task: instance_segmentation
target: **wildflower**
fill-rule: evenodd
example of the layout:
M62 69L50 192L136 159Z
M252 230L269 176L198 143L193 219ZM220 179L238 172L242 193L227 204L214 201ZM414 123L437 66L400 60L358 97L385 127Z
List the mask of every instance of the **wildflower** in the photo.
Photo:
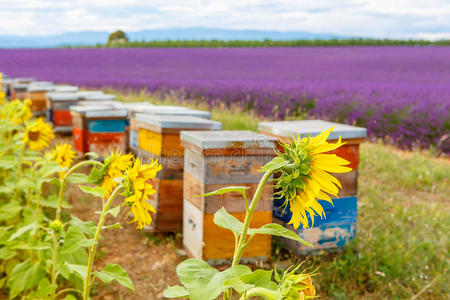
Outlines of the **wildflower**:
M119 152L112 152L110 156L106 158L104 166L101 171L100 186L104 189L105 193L105 198L108 198L114 189L119 183L114 179L124 177L124 172L131 166L132 162L133 154L129 153L124 155Z
M123 194L126 197L125 202L130 208L134 218L129 222L137 222L137 229L142 229L143 226L151 224L152 219L150 212L156 212L152 205L147 202L149 196L155 193L156 191L149 180L155 177L157 173L161 168L157 161L153 161L149 164L142 164L138 157L134 161L133 167L127 171L124 184L125 189Z
M75 157L75 153L72 149L72 146L69 144L61 144L57 146L54 149L51 154L51 158L58 163L60 167L65 168L69 168L72 164L73 160ZM64 176L64 172L60 172L60 177Z
M51 126L44 122L42 118L41 118L29 124L28 124L25 130L25 135L22 141L32 150L41 150L47 147L54 136L53 130Z
M289 223L297 228L302 224L304 228L308 228L309 224L308 213L311 220L311 227L314 223L314 216L318 215L322 218L325 217L325 212L317 199L324 200L332 203L331 196L337 197L338 189L342 187L338 180L327 172L338 173L343 173L351 171L351 168L344 166L350 163L346 160L334 154L327 154L325 153L336 149L343 145L340 137L336 143L329 143L326 141L333 128L331 128L321 133L315 137L308 137L301 139L292 139L292 144L280 143L285 151L277 155L288 162L290 167L282 169L280 177L274 179L276 187L280 189L279 195L284 196L286 200L285 207L290 203L290 209L292 213L292 217Z

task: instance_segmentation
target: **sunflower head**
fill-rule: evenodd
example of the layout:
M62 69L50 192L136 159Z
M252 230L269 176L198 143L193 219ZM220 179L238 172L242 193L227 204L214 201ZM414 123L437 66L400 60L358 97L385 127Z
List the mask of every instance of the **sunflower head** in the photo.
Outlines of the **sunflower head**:
M109 156L105 158L104 164L102 168L94 168L91 173L91 182L98 184L104 189L105 193L105 198L108 198L118 183L115 179L124 177L124 172L132 165L133 154L129 153L127 154L123 154L118 151L117 152L113 151Z
M129 222L137 222L137 229L141 229L146 225L151 224L152 218L150 213L155 211L152 205L147 202L150 196L156 192L151 182L161 168L157 161L153 161L149 164L142 164L138 157L136 158L132 168L128 169L124 181L124 190L123 194L126 198L125 203L130 209L130 213L133 213L133 219Z
M310 273L304 272L297 272L301 265L301 264L294 268L288 268L284 273L280 274L275 270L275 280L278 282L280 291L283 296L283 299L311 299L316 297L316 290L312 282L312 278L315 274L314 272Z
M71 167L73 160L75 157L75 153L72 149L72 146L69 144L60 144L55 147L55 148L51 153L51 159L55 161L59 164L59 166L63 168L67 168ZM62 172L58 175L63 176L64 176L64 172Z
M315 216L325 217L324 210L317 200L319 199L328 201L332 203L331 196L337 197L338 189L342 187L338 180L327 172L336 173L342 173L351 171L352 169L344 166L350 163L334 154L328 154L327 152L337 149L343 145L340 137L336 143L331 143L327 142L328 137L334 128L331 128L321 133L315 137L297 138L292 138L290 144L280 142L284 151L278 153L277 161L282 161L284 167L280 169L279 176L274 179L275 186L278 190L277 194L285 199L284 208L289 206L292 213L292 217L289 223L293 224L294 228L298 228L301 223L305 229L313 225Z
M22 141L32 150L41 150L47 147L55 136L52 127L48 124L44 122L42 118L39 118L26 126L25 133L24 137Z

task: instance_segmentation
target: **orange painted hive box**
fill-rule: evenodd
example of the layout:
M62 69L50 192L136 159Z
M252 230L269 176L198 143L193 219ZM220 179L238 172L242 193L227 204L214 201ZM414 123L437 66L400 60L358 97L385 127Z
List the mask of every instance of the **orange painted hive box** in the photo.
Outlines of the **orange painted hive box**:
M285 246L294 252L300 254L304 254L312 251L331 250L335 250L345 245L356 236L357 214L357 192L359 157L359 149L360 143L364 142L367 133L365 128L330 122L319 120L304 120L300 121L261 122L258 127L260 132L275 137L284 142L290 143L290 137L301 137L316 136L324 130L334 127L333 131L327 140L331 142L337 141L340 136L346 144L336 150L329 152L335 154L345 159L351 163L347 165L353 169L350 173L332 174L340 181L342 188L338 194L338 198L333 200L333 205L325 201L319 201L325 211L326 218L315 217L313 228L303 229L301 225L296 231L302 238L312 243L312 248L291 240L284 239ZM288 205L287 209L283 204L285 199L274 197L273 215L276 221L287 224L290 220L292 215ZM285 225L293 230L292 226Z
M147 229L156 232L163 232L178 231L182 229L183 219L183 192L184 148L180 142L180 132L183 130L205 130L212 131L222 129L222 124L218 122L196 117L188 116L154 115L144 114L137 114L134 116L133 129L138 130L138 143L137 156L141 158L144 162L148 162L153 159L157 159L162 166L162 169L155 180L155 187L157 191L151 198L150 201L156 211L151 225Z
M273 159L276 139L268 136L249 131L226 131L212 132L204 131L192 132L182 131L181 136L182 144L185 148L184 189L183 236L183 243L187 251L194 257L206 260L213 264L220 264L231 260L234 250L234 235L229 231L218 227L213 221L215 212L223 207L231 214L240 220L244 220L246 210L244 201L239 193L235 192L206 197L197 197L199 195L230 186L248 186L247 198L251 200L259 182L264 174L258 171L268 162ZM258 227L272 222L273 188L266 186L257 205L255 213L252 220L251 227ZM265 260L270 257L271 249L271 235L256 235L245 251L243 257L243 261Z
M46 116L46 95L53 90L53 84L49 82L34 82L27 87L27 94L26 98L31 99L31 108L33 115L38 116Z
M77 94L73 93L51 92L46 95L47 118L52 122L54 126L55 132L65 132L67 133L72 132L72 117L70 111L70 107L77 105L78 101Z
M69 107L72 118L73 136L75 150L81 153L94 152L104 157L108 155L113 150L118 150L124 153L126 151L125 136L125 128L127 121L127 109L118 109L111 105L93 105L85 106L78 105Z

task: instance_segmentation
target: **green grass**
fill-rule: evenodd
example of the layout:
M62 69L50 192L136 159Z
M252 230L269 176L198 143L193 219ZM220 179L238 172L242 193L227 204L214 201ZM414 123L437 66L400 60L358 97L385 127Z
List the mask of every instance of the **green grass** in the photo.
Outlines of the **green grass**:
M448 274L450 219L448 198L450 194L450 164L449 160L435 158L424 152L404 152L383 144L367 143L361 145L360 153L357 238L348 246L336 254L321 254L304 258L307 266L318 267L319 274L315 282L322 298L343 299L448 299L450 283ZM230 110L222 107L212 109L213 119L223 122L224 129L245 129L256 130L259 119L245 112ZM173 96L165 99L141 93L137 95L119 95L119 99L130 101L148 100L158 104L178 104ZM206 109L201 104L184 102L183 105Z

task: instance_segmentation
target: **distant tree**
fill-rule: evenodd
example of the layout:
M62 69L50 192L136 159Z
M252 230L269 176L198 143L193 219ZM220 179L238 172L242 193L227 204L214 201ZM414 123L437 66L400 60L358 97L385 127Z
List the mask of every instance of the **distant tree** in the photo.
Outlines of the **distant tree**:
M109 35L108 42L107 44L110 45L114 45L128 43L129 41L128 37L127 36L124 31L120 30L117 30Z

